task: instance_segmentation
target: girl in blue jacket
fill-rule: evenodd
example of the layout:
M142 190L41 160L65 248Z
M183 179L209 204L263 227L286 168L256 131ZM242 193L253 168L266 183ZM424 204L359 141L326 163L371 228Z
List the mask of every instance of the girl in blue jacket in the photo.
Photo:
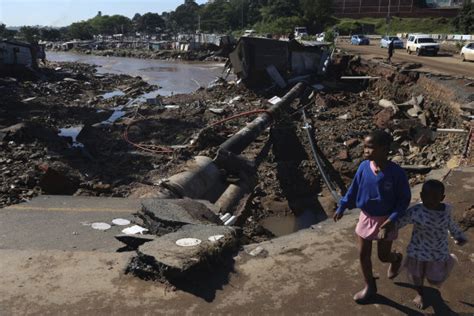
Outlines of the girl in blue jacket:
M333 218L336 222L342 218L345 210L357 208L361 209L359 220L355 230L357 235L359 246L359 258L365 282L365 287L354 295L354 301L361 303L373 297L377 291L376 283L373 275L371 257L373 240L377 240L378 256L382 262L390 263L387 275L391 280L398 274L402 261L402 254L392 251L392 243L397 237L397 230L392 230L384 237L382 227L390 227L407 208L411 199L411 194L407 177L403 169L395 163L388 160L389 149L393 139L386 131L377 130L368 135L364 141L364 156L366 160L361 163L351 185L346 194L341 200L337 210Z

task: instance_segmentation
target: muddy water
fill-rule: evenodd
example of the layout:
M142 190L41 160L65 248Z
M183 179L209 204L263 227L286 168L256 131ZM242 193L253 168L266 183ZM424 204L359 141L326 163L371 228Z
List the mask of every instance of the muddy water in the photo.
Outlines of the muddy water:
M289 211L282 212L282 210L276 210L278 214L285 214L284 216L278 215L268 217L261 220L260 224L265 228L271 232L277 237L287 235L303 229L311 227L311 226L327 219L327 216L322 205L310 198L289 202Z
M168 95L180 93L189 93L194 91L201 86L206 86L222 74L223 64L217 63L176 62L172 61L151 60L131 58L115 57L92 56L61 52L48 52L47 55L48 60L59 62L77 62L90 64L99 66L97 69L99 73L103 73L124 74L132 76L140 76L148 83L160 86L159 95Z

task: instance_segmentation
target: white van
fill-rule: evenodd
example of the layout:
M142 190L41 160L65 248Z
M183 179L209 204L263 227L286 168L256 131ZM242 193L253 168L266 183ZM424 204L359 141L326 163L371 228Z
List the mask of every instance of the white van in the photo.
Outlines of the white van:
M418 55L429 54L436 56L439 50L440 46L431 36L422 34L411 34L408 38L406 46L407 51L408 55L414 52Z

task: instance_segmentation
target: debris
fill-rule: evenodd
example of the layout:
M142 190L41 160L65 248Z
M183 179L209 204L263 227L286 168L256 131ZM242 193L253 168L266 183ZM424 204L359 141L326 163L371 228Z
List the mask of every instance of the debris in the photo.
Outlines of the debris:
M272 97L272 98L268 100L268 102L274 105L281 101L283 99L279 98L281 97L276 96Z
M37 97L30 97L25 99L24 99L20 102L27 103L37 99Z
M341 115L337 117L337 119L344 120L349 120L353 118L351 113L348 113Z
M215 114L222 114L226 111L224 109L220 108L209 108L209 111Z
M143 233L148 231L149 230L145 228L138 225L134 225L134 226L129 227L122 230L122 233L128 235L143 234Z
M282 89L286 87L287 85L285 81L274 65L271 65L267 67L266 70L268 74L277 85Z
M212 242L216 242L225 237L224 235L214 235L212 236L211 236L207 239Z
M237 217L236 216L232 216L223 224L226 226L232 226L237 221Z
M378 105L385 108L389 108L393 109L394 114L398 113L399 109L397 105L395 105L392 101L384 99L381 99L378 104L380 104Z
M91 227L96 230L100 230L104 231L110 229L111 227L111 225L106 223L100 222L96 222L91 224Z
M252 250L248 252L248 254L254 257L261 255L263 256L266 255L267 251L267 250L262 247L262 246L258 246Z
M445 133L460 133L465 134L463 133L468 133L468 131L463 129L456 129L450 128L452 129L446 128L438 128L437 127L436 132Z
M392 125L392 121L395 116L395 114L393 108L385 108L377 113L374 117L374 122L377 127L382 129L387 128L388 128L391 123Z
M363 80L372 79L370 80L376 79L380 79L380 77L376 76L377 77L371 76L341 76L340 79L343 80Z
M137 249L140 246L147 242L148 242L152 241L156 239L156 236L152 235L134 234L121 234L123 235L118 235L114 236L117 240L125 244L129 247L133 249Z

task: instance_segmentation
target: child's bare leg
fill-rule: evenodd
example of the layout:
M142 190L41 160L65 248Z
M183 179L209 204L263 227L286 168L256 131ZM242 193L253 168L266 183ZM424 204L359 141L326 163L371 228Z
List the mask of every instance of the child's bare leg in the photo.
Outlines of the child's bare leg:
M354 301L363 301L369 298L377 292L376 284L373 277L371 257L372 251L372 240L366 240L358 236L359 248L359 257L360 263L366 286L360 291L354 295Z
M389 269L387 273L388 278L393 279L398 275L402 262L403 255L399 253L392 252L392 241L386 240L379 240L377 246L378 244L378 256L381 261L385 263L390 263Z
M425 307L424 305L423 286L423 278L419 277L412 276L413 282L414 282L415 290L417 291L417 295L413 300L413 302L417 308L422 309L426 308Z

